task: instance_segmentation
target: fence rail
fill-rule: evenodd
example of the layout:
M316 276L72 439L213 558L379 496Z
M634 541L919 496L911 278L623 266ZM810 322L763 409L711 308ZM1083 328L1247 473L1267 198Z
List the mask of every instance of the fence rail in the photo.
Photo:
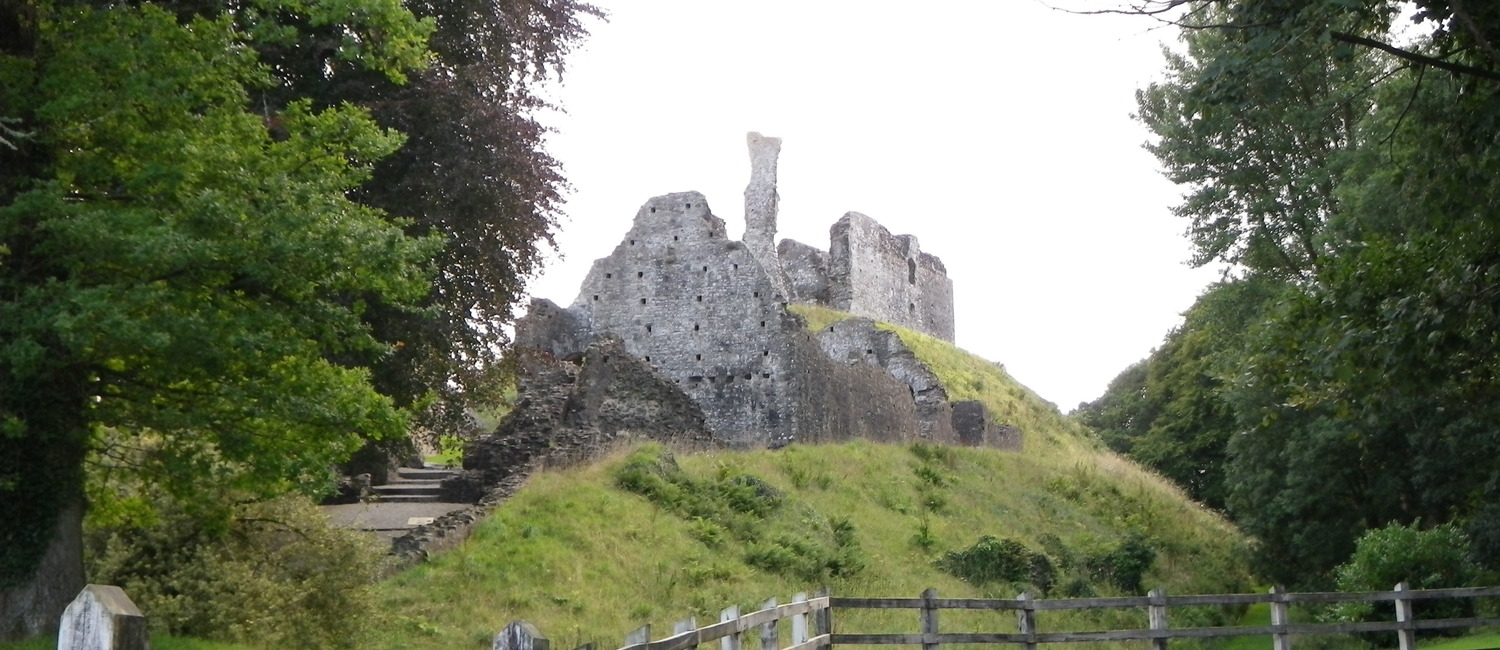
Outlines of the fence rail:
M939 650L943 644L1011 644L1034 650L1041 644L1122 641L1151 641L1154 650L1166 650L1169 640L1254 636L1272 636L1274 650L1291 650L1293 635L1339 634L1392 631L1398 635L1401 650L1415 650L1416 631L1500 626L1500 618L1416 619L1412 605L1416 601L1500 597L1500 587L1410 590L1404 582L1391 591L1289 593L1277 587L1268 593L1170 596L1158 589L1143 597L1035 599L1025 592L1014 599L941 599L933 588L916 598L831 598L826 589L812 596L797 594L790 603L780 604L772 597L757 611L742 615L736 606L721 611L718 622L699 627L694 617L677 622L671 635L653 642L649 624L630 632L620 650L690 650L717 640L720 650L742 650L743 638L755 637L760 650L816 650L844 644L871 645L920 645L923 650ZM1036 613L1120 608L1146 608L1148 629L1052 632L1041 632ZM1171 628L1169 614L1172 607L1247 605L1270 603L1272 625ZM1290 623L1290 604L1322 604L1344 602L1394 602L1395 621L1347 623ZM893 634L834 633L834 611L841 609L917 610L918 633ZM941 610L1016 611L1018 632L940 632ZM527 623L513 623L495 637L492 650L549 650L548 642ZM778 623L790 620L791 645L781 646ZM592 644L575 650L593 650Z
M1500 596L1500 587L1411 590L1404 583L1389 591L1288 593L1278 588L1264 594L1237 594L1169 596L1159 589L1144 597L1092 598L1034 600L1024 593L1015 599L940 599L935 590L928 590L919 598L830 598L831 609L918 609L920 633L892 634L835 633L831 639L831 644L894 645L921 645L924 650L937 650L943 644L1014 644L1035 650L1039 644L1144 640L1151 641L1156 650L1165 650L1170 639L1272 636L1274 650L1290 650L1292 635L1333 634L1390 631L1397 632L1401 650L1415 650L1415 631L1426 630L1500 626L1500 618L1473 618L1416 620L1412 606L1413 601ZM1037 625L1036 612L1124 608L1146 608L1149 627L1142 629L1043 633ZM1270 603L1273 624L1267 626L1169 627L1171 607L1242 605ZM1396 620L1376 622L1291 624L1288 605L1341 602L1395 602ZM1016 611L1017 633L940 633L939 616L940 610L965 610Z

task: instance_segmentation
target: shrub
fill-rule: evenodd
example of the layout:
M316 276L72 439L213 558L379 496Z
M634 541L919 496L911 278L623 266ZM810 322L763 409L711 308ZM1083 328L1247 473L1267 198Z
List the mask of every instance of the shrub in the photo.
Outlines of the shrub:
M1407 527L1393 522L1383 528L1367 531L1356 543L1356 548L1349 560L1334 570L1338 588L1344 591L1385 591L1404 581L1413 589L1473 586L1479 572L1469 556L1469 540L1463 531L1451 523L1424 530L1419 529L1419 522ZM1388 602L1376 603L1345 603L1333 610L1334 617L1340 620L1394 620L1393 605ZM1456 618L1473 616L1473 601L1456 599L1418 605L1424 618Z
M1156 551L1142 535L1135 533L1129 536L1114 549L1104 554L1090 556L1086 561L1087 568L1094 577L1105 580L1123 591L1136 594L1144 594L1143 583L1144 575L1151 567L1156 557Z
M946 553L935 563L941 570L972 584L979 585L995 582L1020 582L1028 580L1031 566L1033 553L1018 541L984 535L970 548Z
M94 526L87 533L89 573L94 581L121 586L150 617L153 631L269 647L359 648L377 614L374 587L383 557L372 538L357 532L332 528L314 504L304 497L286 497L236 506L227 529L207 528L178 504L164 503L159 508L160 516L150 523L118 523L108 527Z

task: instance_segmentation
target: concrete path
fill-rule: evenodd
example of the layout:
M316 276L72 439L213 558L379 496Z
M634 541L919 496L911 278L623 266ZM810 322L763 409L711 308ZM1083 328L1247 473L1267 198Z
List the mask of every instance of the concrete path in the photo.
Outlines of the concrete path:
M370 502L363 503L322 506L335 526L374 531L383 538L392 539L419 525L430 523L431 519L468 507L473 504L432 502Z

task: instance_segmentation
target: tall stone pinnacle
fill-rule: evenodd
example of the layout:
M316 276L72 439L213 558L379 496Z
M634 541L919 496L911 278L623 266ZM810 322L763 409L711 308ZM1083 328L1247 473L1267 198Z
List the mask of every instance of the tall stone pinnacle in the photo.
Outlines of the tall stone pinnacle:
M783 297L790 296L786 279L780 265L775 242L779 196L777 190L777 162L781 145L780 138L766 137L754 131L746 134L751 163L751 179L745 191L745 209L746 229L742 240L750 253L759 262Z

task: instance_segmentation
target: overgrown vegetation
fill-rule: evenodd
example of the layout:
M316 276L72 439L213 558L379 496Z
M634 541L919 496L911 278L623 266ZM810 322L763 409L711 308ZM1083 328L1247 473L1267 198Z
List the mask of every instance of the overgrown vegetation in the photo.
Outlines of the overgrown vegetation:
M236 505L225 529L208 529L187 509L172 501L159 504L145 520L92 525L87 538L89 575L93 581L120 586L145 613L153 632L272 648L314 647L335 649L361 647L379 616L374 591L384 554L377 540L357 531L331 528L325 516L307 498L290 496L269 500Z
M670 451L653 444L630 455L613 474L618 487L645 497L651 502L689 521L693 525L690 534L710 548L722 547L728 536L744 544L743 563L767 572L812 583L857 574L865 565L852 523L845 517L828 517L808 507L801 507L794 526L779 525L773 516L788 506L784 494L762 479L722 465L714 477L706 480L695 478L682 471Z

